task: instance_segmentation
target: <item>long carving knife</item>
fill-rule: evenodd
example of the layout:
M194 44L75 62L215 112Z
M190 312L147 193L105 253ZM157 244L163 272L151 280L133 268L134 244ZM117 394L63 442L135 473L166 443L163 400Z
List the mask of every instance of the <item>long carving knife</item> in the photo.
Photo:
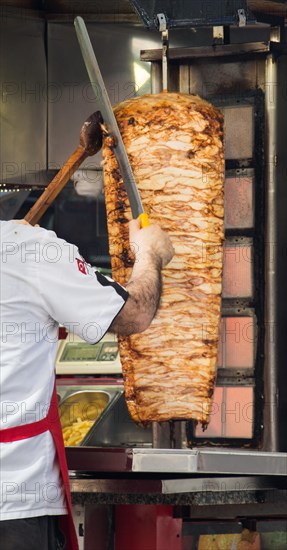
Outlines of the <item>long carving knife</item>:
M80 17L76 17L74 23L78 40L87 71L89 76L90 82L94 92L106 127L109 133L115 139L115 144L113 148L127 193L133 217L140 219L141 227L149 226L149 221L147 213L145 213L137 187L135 179L119 129L100 70L86 27L84 20Z

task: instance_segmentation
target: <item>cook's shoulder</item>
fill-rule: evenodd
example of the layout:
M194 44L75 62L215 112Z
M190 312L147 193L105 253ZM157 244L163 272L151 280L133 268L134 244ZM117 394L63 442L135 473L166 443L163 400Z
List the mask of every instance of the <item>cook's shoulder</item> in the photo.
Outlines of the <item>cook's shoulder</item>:
M25 257L25 260L36 261L32 258L37 257L37 263L42 259L51 262L57 262L61 260L70 262L73 257L79 256L78 248L74 245L58 237L55 232L41 227L36 227L26 224L21 224L17 223L13 220L9 221L1 221L0 232L0 250L6 252L6 255L15 256L19 253L21 258Z
M4 221L0 221L1 227L1 235L2 239L10 237L12 239L24 241L29 240L37 241L46 240L52 239L53 240L58 238L55 232L41 227L35 227L31 225L18 223L17 220Z

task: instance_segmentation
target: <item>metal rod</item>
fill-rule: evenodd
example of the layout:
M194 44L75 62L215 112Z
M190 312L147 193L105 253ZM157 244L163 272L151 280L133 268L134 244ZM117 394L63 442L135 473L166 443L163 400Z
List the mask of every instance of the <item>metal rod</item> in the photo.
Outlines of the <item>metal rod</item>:
M160 62L155 62L151 63L151 93L154 94L160 93L162 89L162 67Z
M221 437L226 437L226 426L227 404L227 388L223 386L222 393L222 401L221 422ZM224 317L222 320L222 368L225 369L226 367L226 320Z
M176 421L177 422L172 421L168 422L157 423L155 421L152 425L152 434L153 448L164 449L178 449L182 448L182 425L185 424L184 422Z
M166 16L162 13L157 14L157 19L159 27L159 31L161 32L162 42L162 88L165 93L168 89L168 57L169 37Z
M165 30L162 34L162 73L163 91L167 91L168 89L168 30Z
M272 55L268 55L266 60L265 73L265 112L266 134L266 233L265 256L265 276L266 280L265 295L265 325L266 329L265 346L264 387L265 400L263 416L264 431L263 440L263 450L274 452L278 450L278 422L277 399L278 390L277 379L277 309L276 294L277 290L276 277L276 265L277 261L276 254L277 237L276 224L276 214L277 160L277 120L276 111L278 107L276 99L278 84L278 68L277 61Z
M165 422L159 423L153 422L152 425L152 436L153 448L164 449L168 449L171 447L171 443L170 439L171 437L170 430L170 426L169 422Z

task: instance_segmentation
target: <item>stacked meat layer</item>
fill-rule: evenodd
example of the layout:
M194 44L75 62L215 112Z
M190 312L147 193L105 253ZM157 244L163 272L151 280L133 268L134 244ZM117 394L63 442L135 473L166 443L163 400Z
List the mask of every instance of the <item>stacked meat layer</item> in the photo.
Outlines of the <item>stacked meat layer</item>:
M163 293L159 311L150 328L143 333L120 339L120 353L125 383L126 400L133 419L138 422L163 421L179 419L194 419L204 424L208 422L214 385L216 370L222 279L223 227L224 214L223 205L224 165L223 142L223 116L215 107L196 96L173 93L163 93L155 95L147 95L121 103L114 110L135 177L145 210L149 215L151 223L157 223L170 234L175 250L174 260L163 270ZM130 207L114 154L107 138L104 145L104 175L110 249L113 277L123 284L128 281L133 263L133 256L129 249L128 222L131 218Z

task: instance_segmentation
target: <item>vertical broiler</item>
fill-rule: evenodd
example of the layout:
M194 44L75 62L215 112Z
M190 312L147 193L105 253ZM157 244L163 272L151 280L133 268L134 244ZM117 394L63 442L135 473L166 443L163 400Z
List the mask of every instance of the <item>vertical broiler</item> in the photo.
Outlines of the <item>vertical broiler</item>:
M177 479L162 482L167 492L186 494L189 510L180 509L174 523L174 535L178 537L178 522L183 520L182 537L196 548L207 548L209 543L202 521L206 517L214 519L211 503L213 489L236 505L244 492L244 479L256 491L268 486L267 475L284 476L286 471L286 440L281 426L286 391L279 385L285 382L284 362L286 315L278 297L278 287L287 273L286 257L281 252L285 248L287 229L284 219L286 163L284 152L287 106L284 97L287 64L279 29L273 30L269 43L228 44L228 28L213 27L214 47L168 49L168 23L176 24L166 13L147 15L142 6L145 2L135 2L148 27L163 24L163 49L141 52L141 59L152 63L152 94L130 100L115 107L114 111L138 185L143 204L151 220L161 224L173 237L176 253L174 260L164 273L162 305L151 329L145 334L122 340L119 346L125 382L125 398L133 420L141 423L152 422L152 446L141 444L132 450L132 474L153 476L176 475ZM112 147L106 142L104 148L105 191L113 274L123 283L127 279L133 260L128 251L127 221L130 217L129 204ZM264 543L264 536L256 531L272 529L258 522L261 513L256 505L251 510L243 504L229 513L226 506L222 506L224 517L243 516L238 524L238 535L223 535L224 543L240 548L245 535L247 545ZM137 517L136 507L126 512L122 506L116 513L122 529ZM224 189L225 214L223 220L223 176L222 113L224 117L225 166ZM276 510L264 495L265 515L276 517ZM245 25L248 18L247 10L237 9L239 25ZM229 532L227 526L217 526L212 522L212 532ZM279 515L284 516L284 504L275 488L277 503L281 502ZM199 479L200 488L196 489L196 475L212 476L206 481ZM206 507L194 504L193 495L199 491L203 495L196 502ZM212 544L220 541L212 534ZM120 529L115 541L121 541Z
M286 102L283 97L286 81L286 59L282 24L271 30L270 43L230 44L230 29L225 18L231 17L227 7L223 17L221 2L212 6L202 3L203 11L196 11L200 6L196 2L188 9L185 4L174 11L170 7L159 14L161 3L151 6L149 2L134 1L134 5L148 28L158 28L162 33L163 49L142 52L141 59L152 63L152 87L156 99L169 81L170 91L200 95L220 109L224 116L225 160L225 240L223 254L223 278L221 331L217 359L217 377L209 425L205 431L198 425L189 422L187 432L190 446L214 445L247 446L273 451L285 448L286 442L280 426L284 401L284 389L280 390L280 382L285 380L281 357L284 347L285 318L277 299L278 283L286 269L285 259L279 252L278 238L285 243L284 224L280 196L284 197L283 189L286 170L283 133L283 118L286 123ZM214 47L208 48L180 48L168 49L168 28L201 24L200 17L213 22ZM133 134L125 115L133 105L132 101L117 109L120 124L128 146L133 154ZM239 2L236 11L239 27L254 21L245 4ZM155 427L154 432L158 444L165 447L170 427ZM148 188L143 187L144 196L152 211L154 198L148 198L148 193L152 191L157 179L155 174ZM140 173L139 156L135 153L132 157ZM194 344L191 336L189 350L192 358ZM130 359L137 350L136 346L131 345ZM168 115L161 126L169 128ZM182 210L179 206L176 216L181 220ZM216 15L221 14L221 27L216 20ZM210 248L214 244L212 236L209 242ZM218 235L220 231L219 226L213 232ZM167 148L169 144L167 136L164 141ZM143 169L143 179L149 173ZM191 227L187 234L194 236ZM279 124L279 111L283 117ZM143 132L142 143L147 134ZM204 158L208 163L208 152ZM188 310L192 317L192 306ZM168 64L169 74L165 74ZM195 289L191 288L190 297ZM144 111L145 101L142 97Z
M132 99L115 108L115 113L145 207L152 220L162 224L174 237L177 255L164 275L164 289L162 306L152 328L145 334L120 341L127 404L133 420L144 424L153 422L153 436L154 447L199 447L213 445L245 446L272 451L279 451L278 409L274 392L280 367L275 360L275 345L265 333L274 324L274 277L265 260L269 253L264 233L267 213L267 231L274 231L274 224L265 208L271 176L263 172L263 160L272 137L263 134L266 123L272 128L274 114L270 108L266 85L276 62L284 64L285 58L276 43L228 45L228 26L214 26L215 47L168 49L167 26L176 27L176 15L141 11L145 24L152 28L157 24L164 35L164 49L142 52L142 60L152 61L152 81L153 95ZM133 261L128 252L127 221L130 217L129 206L111 143L106 141L104 148L105 190L113 274L124 283L128 276ZM223 165L222 120L220 112L225 116L225 243L222 249L223 225ZM236 14L238 25L245 26L249 15L244 9L238 9ZM189 12L181 26L197 24ZM222 316L218 335L221 287L222 291ZM185 424L164 422L176 420L197 421ZM169 82L170 92L160 90ZM266 321L266 316L273 316L273 321ZM283 260L275 255L278 265ZM277 418L275 426L270 420ZM267 307L268 299L273 308Z
M191 507L179 512L182 517L202 519L220 513L229 518L285 515L286 501L281 497L286 473L286 435L284 426L286 401L286 308L283 296L287 278L286 167L286 50L282 20L269 18L273 27L261 27L266 39L256 42L252 34L258 27L252 26L248 37L248 23L255 21L247 11L246 2L190 2L184 3L134 2L147 27L162 32L162 48L141 51L141 60L151 63L152 95L134 98L114 109L133 166L143 203L152 221L157 221L173 233L178 253L164 275L163 306L148 335L120 343L127 383L135 378L127 393L129 406L136 420L153 422L146 428L140 427L130 417L123 394L123 383L116 339L109 334L95 347L75 339L61 340L57 359L58 391L65 429L74 414L75 421L83 414L92 425L79 443L66 448L74 499L89 500L117 497L131 503L133 495L151 504L150 495ZM112 149L105 143L106 202L114 276L127 278L132 259L127 254L126 221L129 216L129 204L122 190L119 173ZM198 332L190 331L190 296L198 297L193 304L196 309L208 295L201 291L218 282L222 284L221 315L219 320L219 290L210 310L206 305L204 316L217 318L213 331L208 330L204 318L203 331L209 365L204 397L210 418L189 416L192 393L199 390L190 367L199 348ZM221 112L224 118L225 182L224 244L222 243L221 180L219 176L217 189L212 189L213 171L196 178L194 166L203 151L198 138L210 146L217 136L221 144ZM210 229L212 244L220 244L224 271L209 252L211 282L194 273L189 265L199 225ZM173 29L197 28L201 24L209 26L213 34L213 46L171 48L168 41ZM153 395L153 384L158 385L156 370L164 372L167 391L180 374L181 385L171 390L184 399L164 401L164 392ZM180 407L172 417L157 416L163 405ZM167 360L161 363L156 348L162 340L167 343ZM220 175L223 149L217 150L212 168ZM242 25L245 41L240 43L240 29L230 42L234 29L229 25ZM206 219L200 215L202 196L209 206ZM175 348L171 347L166 327L174 331ZM209 225L216 206L218 226ZM169 319L171 302L180 305ZM178 178L178 173L187 175L186 186ZM124 224L117 217L117 207L122 210ZM89 112L100 108L95 101ZM143 158L152 164L146 168L142 163ZM175 202L178 194L182 200L180 205ZM189 333L181 330L189 323ZM175 273L180 283L173 284ZM213 351L218 337L218 351ZM50 113L56 105L49 103ZM217 124L215 133L210 127Z
M97 93L106 135L103 147L105 191L110 248L113 276L123 284L130 278L133 259L128 237L128 220L138 215L142 225L152 216L153 221L160 224L172 237L176 257L163 276L163 293L159 310L151 329L142 334L120 339L120 352L124 377L126 401L133 420L141 424L170 420L195 419L204 425L208 424L215 377L222 281L223 205L224 156L223 149L223 119L219 110L198 97L164 92L160 94L148 95L125 102L115 109L115 118L93 49L83 20L78 17L75 21L77 35L91 83ZM146 216L138 191L137 182L145 203Z

